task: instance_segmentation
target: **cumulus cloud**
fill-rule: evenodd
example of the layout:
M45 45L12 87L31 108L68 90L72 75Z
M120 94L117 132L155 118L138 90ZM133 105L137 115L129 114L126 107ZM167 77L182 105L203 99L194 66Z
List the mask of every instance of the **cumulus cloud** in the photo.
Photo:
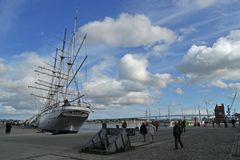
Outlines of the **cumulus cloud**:
M8 114L15 115L19 115L20 113L25 116L25 118L29 117L32 115L29 113L35 113L37 110L40 104L38 100L33 98L30 94L30 91L27 86L34 83L33 82L37 80L37 76L38 75L34 74L33 69L35 68L43 62L44 58L41 58L37 53L33 52L26 52L18 56L14 57L12 60L8 61L5 62L5 66L8 68L8 72L3 72L0 78L0 90L1 94L0 99L2 110L0 114L5 114L4 117ZM10 62L14 60L14 63Z
M135 15L131 15L126 13L122 13L117 19L107 17L102 21L98 21L90 22L80 28L80 33L88 33L88 41L95 43L99 42L103 42L111 46L129 47L148 46L152 46L159 45L166 46L170 44L176 40L177 36L172 30L152 24L152 22L144 15L137 14Z
M148 71L147 70L148 63L147 59L144 58L137 55L127 54L120 60L119 65L119 74L120 78L124 79L128 79L133 81L137 81L144 82L149 81L150 75Z
M219 38L211 47L204 45L194 45L190 48L185 56L184 55L183 61L178 67L181 72L186 74L192 83L193 82L206 81L210 81L212 84L221 88L234 88L238 86L236 83L228 81L235 81L240 80L240 62L239 64L240 56L239 52L240 48L240 30L235 30L230 32L229 36Z
M135 82L123 80L113 79L108 78L102 79L101 78L96 81L89 82L87 88L88 88L87 93L91 100L95 105L96 108L105 108L111 106L111 107L116 106L122 106L136 104L144 104L144 98L150 98L150 93L146 93L146 86L142 86L144 85Z
M175 81L170 74L163 73L163 74L158 73L154 74L147 69L149 64L147 59L138 55L126 54L119 60L119 64L117 69L114 68L115 71L118 71L119 75L117 77L97 76L106 71L104 70L109 70L109 66L114 67L111 65L102 65L106 62L103 62L93 67L95 71L90 80L85 86L87 86L87 91L88 95L93 103L97 105L94 106L101 109L109 106L113 107L114 106L118 107L132 105L142 105L146 104L146 99L150 103L154 102L161 96L160 89ZM100 70L95 70L96 66L104 66ZM99 73L95 72L98 71Z
M136 81L143 84L153 85L153 86L161 88L166 86L168 83L172 83L174 81L171 76L171 75L166 73L164 74L158 74L160 73L153 74L148 71L148 60L145 58L141 56L132 54L127 54L123 57L122 57L119 63L119 75L120 79L124 79L134 81Z
M147 59L143 57L131 54L127 54L119 60L119 63L115 62L110 58L111 60L106 59L97 64L91 66L88 81L83 83L84 94L85 94L88 101L93 105L95 109L105 109L111 107L119 107L135 105L145 105L147 100L148 104L157 100L161 95L160 89L173 82L174 81L170 74L151 73L148 69L149 63ZM42 105L41 101L37 98L30 95L35 90L31 90L26 86L33 84L39 77L32 71L38 66L42 66L44 61L47 61L46 58L40 56L34 52L26 52L14 57L14 64L10 62L6 62L5 66L8 68L8 72L3 72L0 78L0 89L1 93L0 98L0 116L4 116L8 115L12 117L19 117L21 116L25 118L31 117ZM43 93L34 93L40 95Z
M36 80L36 75L32 72L34 71L32 70L38 66L43 64L44 59L40 57L37 53L33 52L26 52L22 54L21 55L14 58L15 64L9 64L8 69L9 72L5 72L5 73L0 79L0 87L6 91L13 92L13 93L17 91L18 92L25 91L25 87L26 89L28 85L32 83Z
M108 79L100 79L97 81L91 82L88 84L88 88L90 88L88 94L92 96L90 97L106 97L119 97L124 95L125 93L124 88L121 82L119 81Z

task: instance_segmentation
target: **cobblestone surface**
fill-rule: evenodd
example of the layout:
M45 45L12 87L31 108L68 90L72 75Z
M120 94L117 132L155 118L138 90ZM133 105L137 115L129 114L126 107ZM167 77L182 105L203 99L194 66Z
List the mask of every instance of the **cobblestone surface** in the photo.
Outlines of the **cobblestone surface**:
M147 159L156 160L215 160L227 160L231 158L230 156L232 144L234 143L235 136L240 134L240 128L222 128L224 127L217 128L205 127L196 128L188 129L187 132L183 133L182 140L184 145L183 149L174 150L174 141L172 135L172 131L171 129L159 131L155 139L155 143L153 143L139 147L131 151L105 156L99 156L89 157L86 159L99 159L132 160L149 160Z
M188 128L186 132L182 134L182 138L184 149L174 150L174 141L172 133L172 128L162 128L158 131L153 143L150 143L150 137L147 137L147 143L142 143L142 139L138 133L135 137L131 137L133 144L135 147L134 149L126 152L109 155L101 155L81 153L80 150L83 145L93 136L93 134L65 135L61 135L55 136L43 134L30 134L26 131L27 135L20 135L13 133L20 130L13 131L11 135L0 135L0 160L24 160L29 159L40 160L47 160L51 159L62 160L60 159L69 160L75 159L78 160L151 160L223 160L240 160L240 157L231 157L231 148L234 143L235 137L240 135L240 128L208 127L198 127L196 128Z

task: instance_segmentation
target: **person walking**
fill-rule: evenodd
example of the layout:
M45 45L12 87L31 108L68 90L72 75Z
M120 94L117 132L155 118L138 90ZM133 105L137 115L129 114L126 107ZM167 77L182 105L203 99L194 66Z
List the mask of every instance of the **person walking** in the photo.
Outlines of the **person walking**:
M147 127L146 126L144 122L143 122L140 128L140 134L142 134L144 141L145 143L146 141Z
M5 133L8 134L11 132L12 125L11 122L7 122L6 125Z
M127 124L125 120L122 124L122 128L127 128Z
M232 126L234 128L236 128L236 125L235 127L236 120L234 119L231 120Z
M181 139L182 128L181 127L176 121L175 124L173 128L173 133L175 144L175 149L178 149L178 141L181 147L182 149L183 147L183 145Z
M218 127L220 127L220 121L217 122Z
M226 129L228 127L227 122L228 121L224 120L224 125Z
M156 133L158 131L159 123L159 121L155 121L154 125L156 129Z
M213 128L215 123L214 120L212 120L212 124Z
M186 122L185 118L182 122L182 128L185 133L186 131Z
M153 120L151 124L150 122L148 125L148 131L151 137L153 143L154 140L154 138L156 131L156 126L155 128Z

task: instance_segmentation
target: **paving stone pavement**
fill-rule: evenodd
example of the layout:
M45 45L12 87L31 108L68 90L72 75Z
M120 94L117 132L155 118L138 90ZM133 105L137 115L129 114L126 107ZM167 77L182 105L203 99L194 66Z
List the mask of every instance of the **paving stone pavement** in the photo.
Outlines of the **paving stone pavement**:
M182 139L184 145L183 149L174 150L174 142L171 129L161 132L159 131L156 137L154 143L144 145L140 147L137 147L133 150L127 152L109 155L107 156L96 155L91 157L90 155L87 159L95 159L99 160L103 159L126 160L150 160L148 159L155 160L231 160L231 149L234 142L236 136L240 134L240 128L233 128L229 127L227 128L219 127L221 128L214 127L216 128L208 127L201 127L199 128L193 128L189 129L183 134ZM81 156L86 158L84 154Z
M67 160L138 160L240 160L240 157L231 157L231 150L235 140L235 137L240 135L240 128L208 127L195 127L193 128L187 128L187 130L182 136L182 140L184 145L184 149L174 150L174 141L172 133L172 128L162 128L158 131L153 143L150 143L150 137L147 137L147 143L143 143L141 138L138 134L134 137L130 137L135 148L129 151L115 154L107 155L88 154L80 152L81 147L94 135L92 134L66 135L61 135L55 136L43 134L30 134L26 131L27 134L21 135L15 135L14 132L9 136L3 135L0 136L0 160Z

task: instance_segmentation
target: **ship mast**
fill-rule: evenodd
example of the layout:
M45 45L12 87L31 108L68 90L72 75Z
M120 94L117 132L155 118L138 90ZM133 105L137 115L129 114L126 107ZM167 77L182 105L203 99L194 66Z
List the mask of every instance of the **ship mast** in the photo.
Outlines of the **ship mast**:
M85 34L83 39L82 40L80 45L75 55L74 54L76 37L77 20L77 17L75 17L74 20L74 26L72 35L71 46L71 53L69 53L69 61L67 63L68 66L67 75L66 85L64 97L64 101L67 100L68 100L67 97L68 93L68 89L73 80L75 80L77 74L87 58L87 56L85 56L85 57L80 65L75 72L74 74L73 69L73 65L74 65L80 51L86 38L87 34ZM78 97L75 100L79 99L84 96L82 94L81 96L78 88L77 86ZM71 78L70 75L71 71L73 72L73 76ZM78 84L75 81L76 85ZM72 60L73 55L74 57Z
M71 52L69 54L69 61L67 63L68 67L67 74L67 79L66 84L68 84L69 80L70 72L73 65L72 58L74 52L75 46L75 38L77 23L77 17L75 17L74 20L74 25L72 34L71 45ZM67 95L68 89L66 86L65 89L64 100L67 100Z
M67 29L65 28L64 36L63 41L61 52L60 59L59 67L60 66L59 70L60 68L59 73L60 73L58 79L58 87L59 85L60 87L61 81L63 77L61 76L63 71L64 71L64 59L66 58L64 54L66 41L66 37ZM59 92L57 92L55 103L57 104L60 98L59 96ZM58 90L60 89L59 87Z
M50 88L50 92L48 94L50 98L51 96L52 100L54 96L54 92L53 88L56 90L56 87L53 87L54 85L54 80L55 78L54 77L56 73L54 71L53 74L50 85L51 87ZM56 49L54 61L53 70L55 71L56 70L56 66L57 60L58 49ZM45 104L50 106L52 101L51 99L51 101L49 100L47 104Z
M56 48L55 57L51 56L54 58L54 64L52 65L47 64L51 67L50 68L39 66L37 70L33 70L36 72L43 75L50 77L50 79L46 80L38 80L35 84L39 86L29 86L27 87L47 92L48 96L43 96L34 94L33 95L37 97L46 99L44 111L50 108L59 106L61 102L65 105L70 103L67 102L73 102L77 100L80 105L80 99L85 95L81 95L77 82L77 74L88 57L86 55L78 67L77 65L76 72L74 66L80 51L86 39L87 34L85 34L75 54L76 33L77 27L77 17L74 18L74 25L72 34L71 38L71 42L68 49L72 51L65 51L66 45L67 30L65 27L63 38L62 49ZM76 85L76 91L78 92L73 93L69 91L70 84L74 81ZM71 98L69 101L69 96Z

